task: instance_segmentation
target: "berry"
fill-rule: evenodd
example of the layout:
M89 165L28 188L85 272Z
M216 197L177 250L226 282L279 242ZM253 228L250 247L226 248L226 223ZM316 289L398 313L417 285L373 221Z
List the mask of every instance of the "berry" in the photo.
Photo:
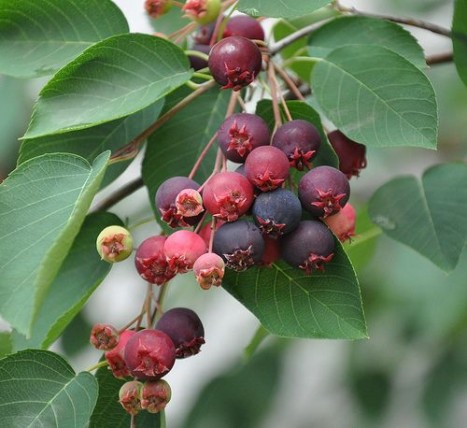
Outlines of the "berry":
M311 167L310 162L316 155L321 143L321 138L318 131L314 125L307 121L298 119L290 121L280 126L275 133L272 140L272 145L282 150L287 156L291 166L301 171L306 168L308 169Z
M187 0L185 4L182 9L186 14L187 17L194 20L200 24L207 24L215 20L219 14L220 10L220 0Z
M113 226L109 226L103 229L99 234L96 240L96 248L102 260L112 263L124 260L131 255L133 248L133 240L129 231L125 227L115 225Z
M185 217L194 217L198 215L204 211L203 202L201 194L197 191L193 189L185 189L179 192L175 200L175 204L178 212Z
M366 146L358 143L350 139L338 130L328 133L328 138L339 159L339 168L347 177L349 180L353 175L358 177L361 169L365 168L367 164L366 156Z
M92 328L90 336L90 342L95 348L99 350L108 351L116 347L119 341L119 334L117 330L111 325L107 324L95 324Z
M270 267L272 264L280 259L280 240L271 238L267 235L263 235L265 246L263 255L259 264L262 266Z
M136 334L136 332L132 330L124 330L120 335L119 341L116 347L104 353L104 355L114 376L118 378L122 378L126 377L130 375L130 373L124 359L124 351L127 343L132 336Z
M194 40L195 44L200 45L210 45L211 40L215 29L215 23L211 23L204 25L200 26L198 30L194 36Z
M193 266L193 270L196 276L197 281L200 285L202 289L208 290L213 286L221 286L224 274L225 264L222 258L218 255L214 253L205 253L196 260Z
M328 217L324 219L324 221L338 239L342 242L344 242L351 239L351 237L355 236L355 227L356 215L355 210L351 204L348 203L336 214Z
M251 152L245 162L245 170L248 180L255 186L264 192L276 189L282 185L285 180L289 175L289 162L287 156L278 148L271 146L261 146Z
M150 17L155 19L163 15L169 11L172 6L172 0L146 0L144 5L147 13Z
M171 309L164 313L157 323L156 328L169 336L172 340L175 346L176 352L176 358L181 359L198 354L201 346L205 343L204 336L204 328L200 319L196 313L190 309L181 307Z
M221 226L216 232L214 236L213 247L213 251L224 259L226 266L230 269L240 272L260 262L264 252L265 244L259 228L252 223L244 220L240 220L232 223L227 223Z
M168 236L164 244L164 251L170 271L171 270L178 273L182 273L186 272L192 268L194 263L198 257L207 252L207 246L203 239L197 234L191 231L183 230L179 230Z
M345 205L349 198L350 194L350 187L349 182L345 175L337 169L329 166L320 166L310 170L301 178L298 188L298 195L304 209L310 212L313 216L318 217L325 218L336 213Z
M235 92L250 84L256 77L261 69L262 61L261 52L255 43L245 37L239 36L231 36L221 40L212 47L209 57L208 65L214 79L224 88L232 88Z
M196 71L204 68L208 67L208 61L198 56L193 55L189 55L188 57L190 62L191 67ZM209 45L205 44L196 44L192 46L191 50L196 51L198 51L207 55L209 54L210 50L211 49Z
M252 209L252 214L255 222L262 232L272 238L277 238L282 235L290 232L296 228L300 221L302 213L302 209L300 201L296 195L289 190L280 188L273 191L259 194L255 200Z
M146 329L135 333L128 341L124 353L124 360L132 376L140 380L155 380L159 379L171 370L175 362L175 347L172 341L168 335L161 331L153 329Z
M219 146L227 159L239 163L243 163L250 152L257 147L269 144L270 136L269 129L265 121L260 117L254 114L244 113L237 113L228 117L219 128L217 137Z
M300 223L297 229L281 239L281 254L283 259L292 266L297 267L305 271L306 274L311 274L314 270L324 271L324 265L332 260L334 254L335 244L334 237L327 227L319 221L311 220L305 220Z
M223 38L231 36L242 36L254 40L260 40L264 41L265 37L264 31L259 22L255 19L247 15L238 15L229 19L227 23L223 34Z
M204 225L199 232L199 234L203 239L205 242L207 247L209 247L212 231L212 227L211 220L210 222ZM224 221L217 219L215 225L215 229L217 230L221 225L225 223Z
M119 401L125 411L131 415L135 415L139 413L142 409L141 402L141 391L143 384L138 381L128 381L122 385L119 391Z
M203 190L203 198L205 207L208 212L216 217L226 221L234 221L247 212L253 203L254 194L252 184L242 175L235 172L221 172L213 176L206 184Z
M136 252L135 259L135 265L138 272L142 278L151 283L159 285L164 284L175 276L176 272L169 267L164 250L164 245L167 238L163 236L156 235L148 238L141 243Z
M161 213L162 219L165 222L171 227L185 227L196 224L199 221L200 217L195 217L185 218L178 210L175 203L177 195L183 190L188 189L198 190L199 184L189 178L181 176L175 176L164 181L159 187L155 196L155 201L156 209Z
M164 409L170 400L171 398L171 389L168 383L164 379L160 379L155 381L146 381L143 385L141 391L141 404L142 408L150 413L157 413Z

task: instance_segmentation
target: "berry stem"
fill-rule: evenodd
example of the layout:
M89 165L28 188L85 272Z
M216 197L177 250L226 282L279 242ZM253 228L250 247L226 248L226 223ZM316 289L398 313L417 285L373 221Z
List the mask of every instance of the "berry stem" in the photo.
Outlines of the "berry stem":
M211 224L211 233L210 237L209 244L208 252L212 252L213 244L214 237L216 229L216 221L217 221L216 217L212 217Z
M189 175L188 174L188 178L193 179L194 176L198 170L202 162L210 149L216 140L217 136L217 132L216 132L206 145L194 165Z
M182 40L189 34L193 32L196 28L198 24L194 22L190 22L190 23L181 28L181 29L177 30L169 35L168 38L169 40L173 40L174 43L177 43Z
M172 5L176 6L178 8L182 9L184 7L184 3L174 0L172 0Z
M453 61L453 52L444 52L446 53L436 54L432 55L425 58L427 65L435 65L444 63L448 63Z
M129 328L140 319L141 319L144 314L144 311L141 312L141 313L134 318L123 327L119 330L119 334L121 334L121 333Z
M98 369L102 367L104 367L108 366L108 364L107 360L102 360L86 369L87 372L91 372Z
M281 104L288 121L292 121L292 117L290 113L289 109L285 101L285 99L281 90L275 74L275 69L274 64L271 68L270 83L275 87L277 92L278 92Z
M150 328L152 324L151 309L151 304L153 293L153 288L151 283L148 283L147 287L147 291L144 305L145 307L146 318L146 322L147 328Z
M155 301L155 306L151 316L151 321L150 325L155 326L156 321L163 313L163 303L168 289L169 283L168 281L160 286L158 295L156 300ZM152 295L153 300L154 300L154 296Z
M269 61L268 68L268 75L269 85L271 92L273 110L275 123L275 129L280 126L281 126L282 122L281 116L279 108L279 103L277 91L277 82L275 79L274 68L272 62L273 61Z
M293 81L286 71L282 68L275 64L273 64L276 71L287 85L292 93L293 93L298 100L304 101L306 99L305 98L300 91L297 86Z
M269 332L260 324L256 330L249 344L245 347L243 355L245 362L249 361L259 346L265 338L269 336Z
M160 422L159 427L162 428L167 428L166 421L165 411L166 410L162 409L159 414L160 416Z

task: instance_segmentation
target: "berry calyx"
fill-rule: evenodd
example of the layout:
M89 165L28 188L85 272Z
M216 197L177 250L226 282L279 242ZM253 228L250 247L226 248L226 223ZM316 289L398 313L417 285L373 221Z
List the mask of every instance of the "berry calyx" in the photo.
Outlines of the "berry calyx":
M184 273L191 269L197 258L207 252L207 246L203 239L197 234L191 231L183 230L179 230L168 236L164 244L164 251L168 265L170 270L177 273Z
M184 217L194 217L198 215L204 211L203 202L201 194L197 191L193 189L184 189L178 193L175 202L177 208L177 212Z
M112 263L118 262L126 259L131 255L133 248L133 240L130 232L125 227L114 225L105 228L100 232L96 240L96 248L102 260Z
M119 401L125 411L131 415L135 415L139 413L142 409L141 400L141 391L143 384L138 381L128 381L122 385L119 391Z
M108 351L116 347L119 341L119 334L117 330L111 325L107 324L102 324L98 323L100 324L95 324L92 328L90 336L90 342L95 348L99 350Z
M218 255L214 253L205 253L196 260L193 266L193 270L196 276L196 280L200 285L202 289L207 290L214 286L218 287L222 284L222 280L224 276L225 264L222 258Z
M361 169L365 168L367 166L366 153L366 146L350 139L338 130L328 133L328 138L339 159L339 170L343 172L349 180L353 176L358 177Z
M176 358L181 359L198 354L202 345L205 343L204 336L204 327L199 317L194 311L188 308L178 307L180 308L173 308L164 313L158 321L155 328L162 331L170 337L175 345L176 353Z
M141 243L136 252L135 259L135 267L142 278L153 284L162 285L174 277L176 273L168 264L164 250L164 245L167 238L164 236L157 235L148 238Z
M168 383L164 379L160 379L155 381L145 381L141 389L141 408L151 413L158 413L166 407L171 398L171 389Z
M325 224L329 227L334 234L341 242L350 241L353 236L355 236L355 229L356 215L355 210L351 204L347 203L339 212L334 215L328 217L324 219Z
M171 9L172 5L172 0L146 0L144 6L147 13L151 18L155 19L165 14Z
M269 128L264 120L260 117L254 114L244 113L237 113L228 117L219 128L217 137L220 148L228 160L239 163L243 163L252 150L260 146L268 145L270 138Z
M185 4L182 9L186 14L186 16L202 25L207 24L215 20L219 14L221 5L219 0L187 0Z
M126 377L130 375L130 373L124 359L124 353L126 345L129 340L136 332L132 330L124 330L120 335L119 341L116 347L104 353L105 359L106 359L113 374L117 378L122 378Z
M141 380L155 380L159 379L171 370L175 362L175 347L172 341L168 335L161 331L153 329L146 329L135 333L128 341L124 353L124 360L131 375Z
M255 43L245 37L239 36L232 36L221 40L212 47L209 57L208 66L214 79L225 89L230 88L235 91L237 91L253 82L261 69L262 61L261 52Z
M223 37L238 36L242 36L254 40L259 40L264 41L265 37L264 31L259 22L255 19L247 15L238 15L230 18L228 21L224 30Z

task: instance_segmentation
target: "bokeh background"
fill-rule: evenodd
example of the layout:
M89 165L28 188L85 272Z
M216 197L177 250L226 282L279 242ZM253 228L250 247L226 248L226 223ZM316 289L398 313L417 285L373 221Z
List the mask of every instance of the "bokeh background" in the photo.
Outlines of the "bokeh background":
M365 253L353 255L360 280L370 339L362 341L292 340L268 337L252 357L246 357L244 351L259 324L249 312L222 289L202 292L189 274L176 279L167 296L166 307L187 306L197 311L204 322L207 342L198 356L178 362L166 379L172 386L173 398L167 409L168 426L172 428L255 428L366 427L455 428L467 426L467 255L465 251L456 270L448 276L412 250L381 235ZM427 72L439 97L440 115L440 135L438 152L420 149L367 149L368 166L358 179L352 179L352 202L362 213L370 195L387 180L401 174L419 175L429 166L445 162L467 160L467 91L456 74L453 64L435 65ZM100 354L87 345L89 330L94 322L109 322L122 326L138 312L145 293L145 284L134 272L131 259L115 267L53 349L67 357L76 371L85 369L99 360ZM14 167L19 146L18 139L25 131L34 100L45 80L22 81L0 76L0 177L5 177ZM453 2L440 0L413 0L359 1L342 1L361 10L420 18L447 27L451 25ZM111 210L133 225L151 216L147 193L143 188ZM152 27L143 10L144 0L114 0L127 16L132 31L151 32ZM428 54L446 52L452 49L449 39L420 30L411 30ZM121 178L102 192L100 199L139 173L139 157ZM152 221L134 229L136 243L158 231L156 224ZM0 322L0 329L8 327Z

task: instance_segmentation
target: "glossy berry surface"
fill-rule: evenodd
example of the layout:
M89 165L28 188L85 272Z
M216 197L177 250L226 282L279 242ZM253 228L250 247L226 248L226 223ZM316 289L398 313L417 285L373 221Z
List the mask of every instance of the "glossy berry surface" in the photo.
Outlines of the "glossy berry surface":
M145 329L134 334L128 341L125 347L124 358L127 367L132 376L140 380L156 380L161 378L171 370L175 362L175 347L170 337L161 331L153 329Z
M272 146L261 146L252 151L247 158L245 162L245 172L249 181L263 192L270 191L282 186L285 180L289 175L289 161L284 152L277 148Z
M253 187L246 177L236 172L222 172L214 175L206 184L203 190L203 199L206 210L214 216L222 220L229 221L234 221L247 212L252 205L254 196Z
M299 170L309 169L311 166L311 160L316 156L321 144L321 138L318 131L314 125L307 121L297 119L285 123L278 128L273 137L272 141L272 145L282 150L287 156L291 166Z
M280 188L270 192L262 193L257 196L253 205L252 210L253 219L262 232L273 238L277 238L282 235L289 233L297 227L301 219L302 211L302 207L300 201L296 195L289 190Z
M213 286L219 287L221 285L225 270L225 264L222 258L217 254L210 252L202 255L196 260L193 266L193 271L196 277L197 281L200 285L202 289L208 290Z
M198 56L189 54L188 58L191 66L195 71L208 67L208 61ZM203 44L196 44L191 47L191 50L200 52L205 54L208 55L211 49L209 45Z
M183 189L192 189L196 190L199 188L199 184L187 177L179 176L175 176L166 180L159 186L155 196L155 201L156 209L160 212L162 220L174 228L177 227L186 227L195 224L201 217L193 217L187 218L178 212L176 205L176 197Z
M359 176L360 170L366 167L367 163L366 156L366 146L358 143L350 139L338 130L328 133L328 138L339 159L339 168L347 177L349 179L353 176Z
M244 113L237 113L228 117L219 128L217 138L219 146L228 160L239 163L243 163L250 152L254 149L260 146L264 146L269 144L270 136L269 129L265 121L260 117L254 114Z
M324 221L338 239L342 242L344 242L351 239L355 234L356 213L354 207L348 202L339 212L334 215L328 217L324 219Z
M207 252L207 247L205 241L197 234L191 231L185 230L179 230L168 236L164 244L164 251L169 268L173 271L178 273L182 273L186 272L192 268L194 263L198 257Z
M320 166L310 170L301 178L298 188L298 195L304 209L308 211L315 217L325 218L338 212L348 201L350 194L350 187L348 179L342 172L335 168L328 166Z
M124 352L126 345L128 341L136 332L132 330L124 330L120 335L119 341L116 347L104 353L105 358L107 361L112 372L115 377L120 378L126 377L130 375L130 373L124 359Z
M155 235L157 236L152 236L143 241L138 248L135 255L135 266L138 272L143 279L151 283L159 285L163 284L173 278L177 273L169 267L164 250L164 245L166 240L166 236Z
M100 232L96 240L96 248L102 260L112 263L123 261L131 255L133 248L133 240L131 234L126 228L116 225L105 227L101 232Z
M223 37L236 36L242 36L254 40L260 40L264 41L265 36L264 31L259 22L255 19L247 15L238 15L230 18L226 25L224 30Z
M301 222L297 228L288 235L284 236L281 241L281 253L284 260L291 265L299 268L310 274L315 271L324 271L325 264L330 262L333 258L335 247L334 237L327 227L319 221L311 220L306 220Z
M251 83L259 73L261 69L262 61L261 52L254 42L242 36L231 36L221 40L212 47L209 57L208 65L214 79L224 88L230 88L237 91Z
M217 230L214 236L213 247L213 251L223 258L228 268L239 272L243 271L261 261L264 251L265 244L261 232L257 226L250 222L244 220L240 220L232 223L226 223Z
M168 383L164 379L160 379L155 381L145 381L141 389L141 408L151 413L158 413L166 407L171 398L171 389Z
M205 343L204 334L204 327L198 315L192 309L179 307L166 311L158 321L155 328L164 332L171 338L175 346L176 352L176 358L182 359L199 353L201 346Z

